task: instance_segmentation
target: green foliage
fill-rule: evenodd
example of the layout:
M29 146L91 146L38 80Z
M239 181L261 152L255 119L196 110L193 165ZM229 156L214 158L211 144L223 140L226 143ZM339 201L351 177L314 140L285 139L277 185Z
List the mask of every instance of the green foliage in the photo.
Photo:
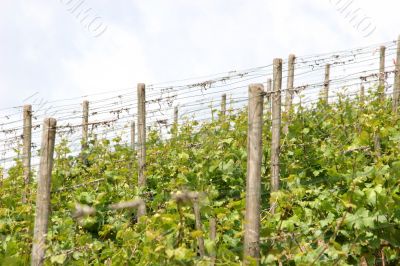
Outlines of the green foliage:
M230 111L225 117L201 124L188 120L182 126L173 128L173 136L167 140L161 139L155 130L149 133L147 147L147 187L141 190L137 189L137 173L136 152L121 143L121 137L111 140L92 140L87 149L77 156L71 156L66 141L62 141L56 148L52 182L51 215L45 265L210 265L210 254L215 252L217 265L240 265L242 260L247 153L247 110L235 112ZM400 264L400 185L400 134L398 121L392 117L390 100L381 103L373 94L366 105L342 96L337 103L327 106L321 103L311 106L296 106L292 116L288 134L282 138L281 168L281 190L270 195L270 125L269 114L265 112L262 177L261 263L267 265L356 265L365 260L371 265L384 258L389 265ZM30 187L31 194L27 205L20 204L22 186L22 162L18 159L1 186L0 217L0 265L28 265L33 232L35 184ZM200 203L204 233L196 230L193 211L190 205L178 206L171 198L171 192L184 190L202 191L208 196ZM145 198L148 215L137 220L135 210L111 211L106 208L109 204L133 199L138 196ZM72 214L76 202L96 207L97 214L74 221ZM199 235L204 237L207 256L203 258L198 257L196 239ZM211 216L217 219L217 240L213 242L209 236ZM374 139L380 137L380 152L376 150ZM273 202L278 204L273 214L269 211Z

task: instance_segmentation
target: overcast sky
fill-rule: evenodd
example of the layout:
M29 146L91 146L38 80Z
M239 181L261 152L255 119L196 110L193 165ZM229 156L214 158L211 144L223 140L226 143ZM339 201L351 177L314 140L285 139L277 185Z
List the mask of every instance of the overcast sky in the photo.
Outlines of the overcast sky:
M349 0L282 0L277 1L257 0L202 0L198 1L180 0L136 0L116 0L112 1L98 0L0 0L0 85L1 91L0 108L21 105L26 98L36 93L41 97L50 100L133 87L139 82L153 83L271 64L273 57L286 57L290 53L303 55L327 52L368 45L396 39L400 31L400 20L398 14L400 4L398 0L363 1Z

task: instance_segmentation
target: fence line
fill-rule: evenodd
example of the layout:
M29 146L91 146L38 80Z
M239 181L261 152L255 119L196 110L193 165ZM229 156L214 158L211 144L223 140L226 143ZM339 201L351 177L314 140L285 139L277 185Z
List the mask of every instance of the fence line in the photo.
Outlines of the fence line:
M146 154L147 140L146 127L153 123L159 124L161 136L163 126L167 129L174 125L178 128L179 119L194 113L198 115L207 112L206 116L198 116L199 121L214 119L214 109L206 105L213 101L216 94L222 98L216 100L220 105L220 118L226 119L234 110L243 110L243 106L248 103L248 123L246 197L244 247L244 263L250 263L253 259L259 263L260 255L260 201L263 194L261 190L263 99L265 95L269 106L267 119L271 124L271 152L270 156L271 192L277 192L280 188L280 152L285 143L281 145L282 113L282 92L285 92L283 117L284 117L283 135L285 140L289 132L291 111L295 114L296 104L301 103L301 108L321 100L327 105L329 100L339 98L332 92L339 92L338 87L345 86L354 89L346 95L356 95L363 106L365 101L365 86L369 83L377 82L376 92L382 100L391 93L393 113L397 115L400 85L400 37L396 49L393 42L376 50L380 53L378 57L366 50L346 50L342 55L330 54L313 57L297 57L291 54L286 62L281 59L274 59L273 64L240 72L236 72L204 81L168 86L137 84L137 98L127 99L120 95L111 97L120 101L103 104L100 100L90 101L91 110L89 110L89 100L85 100L82 105L82 111L76 111L75 105L60 105L52 111L60 111L59 122L69 121L67 124L59 124L56 131L56 119L46 119L42 127L31 120L42 118L42 110L32 110L32 106L25 106L23 110L23 126L15 126L19 112L5 114L6 120L14 119L0 124L0 133L8 137L1 140L4 144L3 161L17 159L21 155L5 157L15 148L14 144L20 145L21 136L16 135L22 130L23 150L22 154L24 187L22 202L27 204L28 190L33 166L39 166L36 213L32 252L32 265L43 265L51 191L50 183L56 134L67 134L77 129L82 129L82 134L75 139L71 138L71 143L81 140L81 152L89 148L89 127L109 127L125 123L123 127L131 137L130 148L138 150L138 187L146 188ZM204 231L201 221L201 208L198 200L199 194L190 194L174 195L175 201L179 204L189 197L192 203L195 219L195 226L198 231ZM137 208L139 218L146 215L145 201L141 200L110 205L109 209ZM42 144L39 164L31 163L33 140L36 136L42 128ZM376 129L373 140L375 161L379 160L382 151L380 131ZM86 206L77 206L77 217L94 214L96 209ZM200 257L206 256L203 237L199 236L196 240ZM261 79L261 83L250 85L248 96L242 95L246 82ZM233 108L227 108L227 92L241 91L232 98ZM339 67L350 65L351 73L337 74ZM137 145L135 141L136 129L132 111L137 107ZM397 56L393 66L387 67L387 58L393 55ZM209 220L212 234L211 239L215 239L215 220ZM118 133L114 127L109 130L99 131L95 134ZM358 69L370 61L374 64L367 69ZM316 81L306 82L309 74L315 75ZM86 184L79 184L62 190L80 188ZM271 214L275 211L276 205L271 201ZM283 90L282 83L285 79L288 86ZM100 121L94 118L107 117L108 119ZM147 89L151 91L150 97L146 98ZM359 54L361 64L354 59ZM393 74L393 83L387 79ZM287 70L287 76L283 76L283 70ZM125 96L135 94L129 91ZM132 157L131 167L136 158ZM191 109L198 105L200 109ZM176 105L180 100L182 105ZM7 136L14 133L13 137ZM94 182L104 181L100 179Z

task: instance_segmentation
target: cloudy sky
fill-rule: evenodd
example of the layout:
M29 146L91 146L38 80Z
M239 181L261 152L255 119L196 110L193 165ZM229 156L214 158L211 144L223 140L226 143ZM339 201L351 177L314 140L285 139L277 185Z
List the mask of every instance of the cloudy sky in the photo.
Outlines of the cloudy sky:
M2 94L0 98L0 109L23 104L25 99L34 94L49 100L78 96L117 89L134 88L138 82L153 83L266 65L276 57L286 58L289 53L300 55L313 54L369 45L396 39L399 33L400 20L397 13L400 7L399 0L362 1L358 0L281 0L277 1L257 0L203 0L199 1L177 0L159 1L153 0L117 0L113 1L97 0L0 0L0 86Z

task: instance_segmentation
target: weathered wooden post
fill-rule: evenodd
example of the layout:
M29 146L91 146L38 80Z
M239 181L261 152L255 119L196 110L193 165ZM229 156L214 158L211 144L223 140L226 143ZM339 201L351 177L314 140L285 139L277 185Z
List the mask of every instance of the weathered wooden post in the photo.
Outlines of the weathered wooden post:
M379 99L383 101L385 98L385 57L386 47L381 45L380 49L379 68L379 76L378 93ZM375 160L376 162L381 156L381 144L379 128L374 132L374 139Z
M31 175L31 149L32 127L32 105L25 105L23 109L23 167L24 185L24 189L22 197L22 203L25 204L29 195L29 186Z
M199 198L197 197L196 196L193 200L193 207L195 218L195 226L197 231L203 231L201 220L201 216L199 202ZM201 258L205 256L205 250L204 241L203 237L199 236L201 237L197 237L198 246L198 250Z
M279 157L280 155L280 148L281 108L281 98L282 76L282 59L275 59L273 65L273 83L272 104L272 130L271 153L271 191L273 192L278 191L279 187L280 161Z
M374 136L373 140L374 142L375 158L375 163L380 157L381 159L381 141L379 129L378 130L374 132Z
M139 83L137 87L138 111L138 167L139 171L138 176L138 186L143 188L146 184L145 170L146 164L146 119L145 96L145 84Z
M144 200L141 200L139 206L138 204L137 213L137 218L139 221L141 217L146 215L147 211L146 213L146 206Z
M295 56L294 54L290 54L289 56L288 63L288 69L287 86L285 104L285 111L288 112L290 111L292 104L293 97L294 91L293 93L294 81L294 74L295 60Z
M89 110L89 101L83 101L83 107L82 126L82 151L86 149L88 146L88 128Z
M293 90L294 88L294 75L295 61L295 57L294 53L289 55L288 64L288 68L287 87L286 91L285 108L285 113L286 119L284 129L284 134L288 134L289 129L290 117L290 113L292 108L292 104L294 92Z
M378 91L380 99L383 100L385 99L385 82L386 78L385 69L385 56L386 48L385 46L381 46L380 49L380 56L379 75L379 87Z
M394 87L393 90L393 112L396 116L398 112L399 99L400 97L400 36L398 37L397 46L397 53L395 69Z
M174 114L173 121L174 121L172 125L171 131L172 135L174 138L177 137L178 133L178 126L179 116L178 118L179 111L178 106L175 106L174 109L173 116Z
M44 260L46 245L46 239L48 228L48 223L50 207L50 202L51 178L53 163L53 158L56 130L56 120L52 118L48 118L44 120L42 138L42 142L40 152L41 153L37 193L33 241L31 259L31 265L33 266L42 265Z
M213 241L214 247L210 255L211 259L211 261L210 265L213 266L215 265L216 261L216 218L212 217L209 219L210 235L210 240Z
M178 108L176 105L174 108L174 123L177 127L178 121Z
M224 118L226 114L226 102L227 96L226 94L222 94L221 99L221 117L223 117Z
M253 84L249 86L248 122L248 128L247 149L248 153L247 164L246 191L245 233L244 236L244 260L246 265L253 260L259 264L260 254L259 237L260 239L260 215L261 193L261 175L262 153L262 138L263 116L263 101L264 89L262 84Z
M385 83L386 79L385 68L385 57L386 47L381 45L380 50L380 55L379 76L378 94L379 100L384 101L385 99ZM374 140L375 160L376 162L381 156L381 146L380 129L378 128L374 133Z
M365 86L362 84L360 88L360 103L363 104L364 104L365 100Z
M325 77L324 82L323 97L324 101L327 105L329 102L329 96L330 78L330 70L331 66L330 64L326 64L325 69Z

